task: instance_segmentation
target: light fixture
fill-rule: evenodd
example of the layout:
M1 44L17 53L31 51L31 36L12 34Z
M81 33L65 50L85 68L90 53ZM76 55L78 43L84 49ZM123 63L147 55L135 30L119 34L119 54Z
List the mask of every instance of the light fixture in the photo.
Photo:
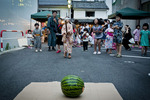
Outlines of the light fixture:
M68 0L68 4L71 4L71 0Z
M68 8L71 8L71 5L68 5Z

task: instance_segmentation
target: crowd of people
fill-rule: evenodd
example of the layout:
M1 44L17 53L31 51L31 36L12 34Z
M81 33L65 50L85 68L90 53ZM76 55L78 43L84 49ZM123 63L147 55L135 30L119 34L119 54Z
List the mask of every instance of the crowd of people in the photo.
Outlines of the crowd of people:
M147 56L147 50L150 45L149 42L150 31L149 30L149 26L147 23L143 23L142 30L140 30L140 25L137 25L135 30L132 33L129 25L125 25L125 31L122 31L123 25L122 21L121 20L122 16L121 14L117 14L116 16L116 20L111 22L107 19L101 19L95 18L93 22L93 26L89 25L88 23L84 24L83 23L79 26L76 25L78 21L71 22L69 17L66 17L65 20L64 24L62 24L62 20L60 17L59 20L56 16L58 11L53 11L53 16L49 17L48 18L47 28L48 40L48 51L56 51L56 53L60 53L61 52L60 45L64 44L63 45L64 50L64 58L68 57L70 60L72 52L72 47L79 47L83 46L83 51L88 51L88 47L90 47L94 46L94 50L93 54L101 54L101 46L104 46L106 49L106 53L111 54L113 49L117 51L118 52L114 55L119 58L122 57L121 53L122 49L122 45L123 45L125 49L129 51L131 50L131 46L128 44L132 44L133 49L135 46L135 42L138 46L138 48L141 48L141 55L143 56ZM42 33L40 29L39 28L39 24L37 23L35 24L35 28L32 33L30 29L28 32L30 34L29 36L29 40L31 37L31 33L33 34L34 40L35 52L42 51L41 41ZM56 44L58 45L57 48L57 52L56 49Z

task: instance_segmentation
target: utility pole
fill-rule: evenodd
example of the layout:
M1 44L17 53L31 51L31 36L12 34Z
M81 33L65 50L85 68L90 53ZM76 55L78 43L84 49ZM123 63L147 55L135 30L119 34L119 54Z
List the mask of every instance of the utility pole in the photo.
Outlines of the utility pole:
M71 19L71 2L73 1L69 0L68 1L68 15Z
M138 10L141 10L142 6L141 8L141 0L138 0ZM136 25L140 25L140 19L138 19L136 23L138 24Z

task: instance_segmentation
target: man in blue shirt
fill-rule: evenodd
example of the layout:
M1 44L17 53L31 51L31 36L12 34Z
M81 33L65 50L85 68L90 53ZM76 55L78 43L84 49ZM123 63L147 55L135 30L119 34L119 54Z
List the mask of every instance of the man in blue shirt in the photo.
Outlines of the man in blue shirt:
M116 44L117 48L117 52L116 57L120 58L121 57L122 43L122 33L123 23L121 21L122 15L121 14L117 14L116 17L116 21L113 25L114 33L114 41Z

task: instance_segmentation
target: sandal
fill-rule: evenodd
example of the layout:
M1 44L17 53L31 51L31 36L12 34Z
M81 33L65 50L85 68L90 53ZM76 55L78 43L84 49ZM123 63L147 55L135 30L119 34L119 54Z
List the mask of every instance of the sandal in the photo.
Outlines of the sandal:
M67 57L67 53L65 51L64 56L65 59Z
M117 58L121 58L122 56L118 54L117 57Z
M112 54L112 52L108 52L108 54Z
M71 59L71 54L69 54L68 57L68 59Z

